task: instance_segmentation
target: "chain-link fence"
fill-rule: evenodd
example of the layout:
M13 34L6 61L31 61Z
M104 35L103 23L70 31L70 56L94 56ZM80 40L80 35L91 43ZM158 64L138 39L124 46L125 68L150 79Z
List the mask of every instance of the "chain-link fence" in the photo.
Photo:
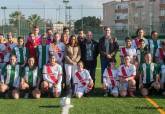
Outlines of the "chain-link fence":
M31 16L37 14L35 15L39 16L40 20L37 24L40 28L40 32L42 33L45 32L46 29L51 27L54 31L54 32L57 31L61 32L64 26L68 26L72 28L71 30L74 30L74 22L77 20L87 16L95 16L101 19L102 19L102 8L98 7L92 8L81 6L74 7L74 6L67 7L63 5L55 8L52 7L52 8L43 7L39 8L20 8L22 7L15 8L7 7L4 9L1 8L0 11L1 16L0 19L0 33L8 34L6 33L10 32L14 33L16 36L23 35L27 35L30 31L31 33L31 24L29 23L29 19ZM20 18L19 15L16 15L12 17L10 15L17 11L22 13L20 14L25 18ZM11 24L10 19L14 19L15 21L13 24L12 22ZM35 20L36 19L32 20L35 21Z
M34 14L38 14L36 15L40 16L40 20L37 23L37 24L40 28L40 32L41 34L45 32L47 28L52 28L54 32L59 31L57 32L62 32L64 26L66 26L66 22L67 20L67 25L73 29L70 30L74 31L74 23L76 20L86 16L92 16L96 14L96 12L98 12L97 17L101 19L102 22L102 15L103 9L98 7L96 8L86 8L81 6L79 7L69 7L71 8L67 9L67 13L64 11L66 10L64 6L59 6L59 8L18 8L20 9L14 8L7 8L4 13L2 9L1 10L1 14L5 14L0 17L0 33L8 34L6 33L11 32L14 34L15 38L16 37L20 35L23 36L27 36L32 30L32 26L30 22L29 21L29 17ZM140 27L144 28L146 35L150 35L150 32L153 30L159 31L163 33L165 33L165 22L160 22L162 23L154 23L151 25L140 26L135 24L133 25L130 24L128 27L121 27L111 26L113 36L117 37L119 39L123 39L127 36L135 36L136 34L135 35L136 30ZM10 15L16 11L20 11L24 17L25 18L17 18L17 19L15 23L11 23L10 21L11 17L8 15ZM95 39L98 40L103 34L102 27L101 27L98 29L92 28L91 30L94 34ZM83 27L83 20L82 22L82 29ZM28 14L25 13L28 12Z

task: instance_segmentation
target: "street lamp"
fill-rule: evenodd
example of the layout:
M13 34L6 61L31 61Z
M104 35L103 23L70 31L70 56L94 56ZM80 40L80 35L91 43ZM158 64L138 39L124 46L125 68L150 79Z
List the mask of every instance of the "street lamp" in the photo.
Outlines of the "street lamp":
M3 31L3 35L5 32L6 20L6 11L7 7L5 6L1 6L2 11L3 10L4 14L4 18Z
M83 29L83 22L84 24L83 19L83 5L81 5L81 19L82 17L81 26L82 31Z
M150 6L149 4L150 8L149 10L150 22L150 28L149 26L150 30L150 34L153 29L154 22L153 24L154 20L153 21L154 16L154 2L157 0L149 0Z
M69 28L71 28L71 12L70 11L72 8L72 6L66 6L66 10L67 8L69 11L69 18L68 22L69 24Z
M135 7L140 10L138 12L140 11L140 27L142 27L142 9L145 7L143 5Z
M68 22L67 15L67 8L69 1L70 0L63 0L63 2L65 5L65 25L67 25L67 20Z

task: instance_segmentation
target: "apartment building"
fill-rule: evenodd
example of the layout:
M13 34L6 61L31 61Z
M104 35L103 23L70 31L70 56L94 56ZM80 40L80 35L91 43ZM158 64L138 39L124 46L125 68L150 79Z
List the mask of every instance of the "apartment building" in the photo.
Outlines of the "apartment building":
M164 23L165 19L165 0L117 0L115 1L116 0L109 2L103 4L103 25L108 26L110 26L113 30L113 32L117 37L122 38L129 35L134 35L136 30L141 27L142 29L143 27L146 32L146 34L150 34L152 30L156 30L157 31L161 33L159 34L165 34L163 31L164 31L165 25Z
M160 32L161 34L165 34L165 0L160 0L160 14L159 18L160 22Z
M114 33L116 37L122 37L127 36L128 30L128 0L123 1L125 0L121 1L123 2L119 1L114 1L103 4L103 25L108 26L110 26L113 30L113 35Z

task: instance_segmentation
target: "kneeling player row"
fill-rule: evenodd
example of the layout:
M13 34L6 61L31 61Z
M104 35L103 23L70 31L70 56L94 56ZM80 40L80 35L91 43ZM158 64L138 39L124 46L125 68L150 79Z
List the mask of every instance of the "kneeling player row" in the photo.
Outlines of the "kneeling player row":
M137 86L136 82L138 82L139 85L138 86L142 95L145 96L147 96L151 91L149 90L153 90L157 92L158 92L161 90L163 94L165 93L164 89L165 79L165 64L161 65L161 67L158 67L158 65L152 62L152 57L150 53L146 53L145 56L145 63L143 63L139 66L136 66L130 63L130 58L128 55L124 57L124 64L122 65L117 69L114 67L114 63L110 63L108 67L108 68L105 69L103 76L103 81L105 93L105 96L109 95L107 94L109 93L113 95L114 96L127 96L125 95L133 96Z
M18 99L20 95L20 93L24 93L24 94L26 98L30 93L35 98L40 98L41 94L48 93L52 94L54 97L58 97L61 95L62 72L62 68L58 63L57 65L55 56L50 56L50 59L48 64L44 65L42 75L40 78L40 74L38 69L35 65L35 60L32 56L28 60L28 65L24 68L20 68L16 63L16 56L12 55L10 58L10 64L7 65L2 71L0 87L0 92L6 95L11 94L13 98ZM137 69L134 65L130 63L130 58L129 56L125 56L124 61L125 59L125 63L115 70L114 63L110 63L110 65L105 69L103 77L104 87L106 93L105 95L109 92L114 96L124 96L128 95L133 96L136 89L136 83L135 78L140 81L139 82L139 86L142 94L143 95L145 96L149 94L149 90L154 89L159 90L161 84L161 89L164 89L164 85L165 79L164 73L161 73L161 82L160 79L158 66L154 63L152 63L152 58L150 53L146 53L148 54L145 54L145 60L146 62L139 66L139 71L140 72L136 73ZM92 89L93 85L93 81L88 71L83 68L83 63L79 61L78 65L77 70L72 77L73 81L74 89L74 93L78 98L82 97L84 93L87 93ZM24 69L22 74L24 75L20 78L20 73L22 69ZM162 64L161 69L163 72L164 64L163 66ZM137 75L139 73L139 76L138 78Z
M28 64L25 68L21 68L17 63L16 65L16 57L17 56L13 55L10 58L10 63L3 68L1 77L0 82L0 92L6 96L11 95L14 99L18 99L23 93L23 96L27 98L30 95L35 98L40 98L41 94L45 94L46 93L51 94L55 97L59 97L61 94L61 90L62 90L61 86L62 80L62 69L61 65L57 64L55 56L50 56L49 63L45 65L44 64L42 76L40 78L41 74L39 71L37 66L35 66L35 61L34 57L30 57L28 60ZM75 86L76 85L75 93L77 97L81 97L82 96L84 92L88 92L92 89L93 83L93 82L90 75L88 71L83 68L83 64L84 63L80 62L78 64L78 68L73 77L72 76L73 80ZM23 74L22 76L20 75Z

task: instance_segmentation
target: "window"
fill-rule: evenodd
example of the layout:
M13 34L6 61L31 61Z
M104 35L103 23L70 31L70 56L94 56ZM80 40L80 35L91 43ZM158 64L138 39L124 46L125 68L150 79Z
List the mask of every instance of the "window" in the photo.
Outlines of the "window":
M119 9L121 9L121 6L119 5L116 7Z
M160 12L160 16L165 16L165 9L161 9Z
M160 0L161 3L165 3L165 0Z
M161 26L160 30L161 28L161 33L165 33L165 22L162 22Z
M164 28L165 27L165 23L162 23L162 28Z
M120 19L120 16L117 16L116 18L117 20Z

